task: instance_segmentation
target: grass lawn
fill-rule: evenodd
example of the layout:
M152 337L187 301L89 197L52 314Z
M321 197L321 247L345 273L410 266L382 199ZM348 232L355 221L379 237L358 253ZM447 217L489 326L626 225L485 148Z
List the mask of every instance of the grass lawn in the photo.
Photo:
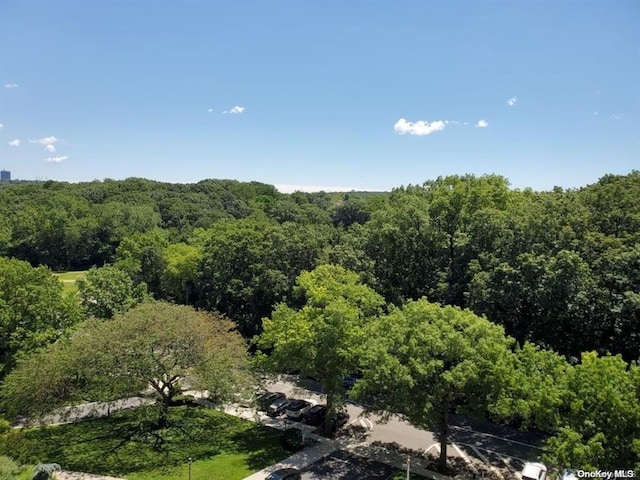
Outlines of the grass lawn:
M80 279L84 277L87 271L73 271L71 272L67 272L55 273L54 275L63 283L65 291L72 292L76 292L77 290L76 283L75 285L76 280Z
M16 431L0 436L0 453L10 456L22 463L58 463L65 469L122 477L133 480L182 480L188 478L188 459L192 458L191 480L234 480L243 478L290 455L279 443L281 432L216 411L200 407L173 407L169 418L171 427L165 430L148 433L141 426L152 420L157 412L153 406L117 413L111 417L62 426Z

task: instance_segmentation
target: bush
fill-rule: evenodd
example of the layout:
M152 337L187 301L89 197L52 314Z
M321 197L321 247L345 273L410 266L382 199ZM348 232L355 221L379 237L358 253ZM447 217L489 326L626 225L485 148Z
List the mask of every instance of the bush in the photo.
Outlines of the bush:
M303 432L299 429L295 428L287 428L283 433L282 438L282 442L283 446L289 450L293 451L297 451L303 448L305 444L303 436Z
M0 434L2 434L8 432L10 429L11 431L11 423L7 420L1 417L0 418Z
M47 464L41 464L37 465L32 480L49 480L53 479L53 473L61 470L60 465L55 463L51 463Z
M6 456L0 456L0 480L14 480L20 472L21 470L20 466L12 459Z

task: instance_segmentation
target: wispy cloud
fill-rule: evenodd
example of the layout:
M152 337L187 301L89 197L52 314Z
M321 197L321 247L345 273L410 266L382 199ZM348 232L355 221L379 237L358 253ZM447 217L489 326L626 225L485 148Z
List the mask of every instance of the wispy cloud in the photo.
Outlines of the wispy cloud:
M223 114L241 114L245 111L245 107L241 106L235 106L230 109L231 110L225 111L223 111Z
M29 140L30 143L44 145L42 146L52 145L59 141L58 137L53 136L49 136L51 137L46 137L39 139L33 139Z
M209 108L207 111L210 113L214 112L214 109L213 108Z
M515 106L518 100L518 97L516 96L509 98L506 103L511 107Z
M61 156L57 157L51 157L44 159L44 162L47 163L60 163L68 159L68 156Z
M480 119L475 125L476 128L484 128L488 127L488 123L486 120Z
M7 143L11 146L17 147L20 146L21 142L20 139L15 139Z
M437 131L443 130L446 126L445 121L439 120L431 122L425 121L410 122L403 118L401 118L395 123L394 128L395 132L401 135L410 134L410 135L425 136Z
M593 114L593 116L598 116L599 112L597 111L596 110Z
M4 124L0 123L0 129L4 127Z
M610 118L614 120L618 120L622 119L623 115L622 113L615 113L610 115Z
M6 83L5 85L4 83L4 88L11 89L18 88L19 86L18 84L12 83Z
M46 150L47 151L51 153L52 153L56 151L55 146L52 144L48 144L44 146Z

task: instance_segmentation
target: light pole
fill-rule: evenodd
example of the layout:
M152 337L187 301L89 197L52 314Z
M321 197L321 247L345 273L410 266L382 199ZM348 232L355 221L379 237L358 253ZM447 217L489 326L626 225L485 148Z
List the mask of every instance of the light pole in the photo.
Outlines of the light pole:
M406 480L410 480L410 467L411 459L409 455L407 458L407 465Z
M188 459L188 479L191 480L191 475L192 463L192 459L190 456Z

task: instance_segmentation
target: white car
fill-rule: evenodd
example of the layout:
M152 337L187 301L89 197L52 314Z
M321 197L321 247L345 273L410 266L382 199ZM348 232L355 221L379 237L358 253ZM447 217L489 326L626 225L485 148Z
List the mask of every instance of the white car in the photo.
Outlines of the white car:
M535 462L529 462L525 464L521 474L522 480L545 480L547 476L547 468L544 464Z
M294 419L301 419L308 410L317 404L317 401L310 399L306 399L304 400L292 400L288 406L286 412L286 417Z

